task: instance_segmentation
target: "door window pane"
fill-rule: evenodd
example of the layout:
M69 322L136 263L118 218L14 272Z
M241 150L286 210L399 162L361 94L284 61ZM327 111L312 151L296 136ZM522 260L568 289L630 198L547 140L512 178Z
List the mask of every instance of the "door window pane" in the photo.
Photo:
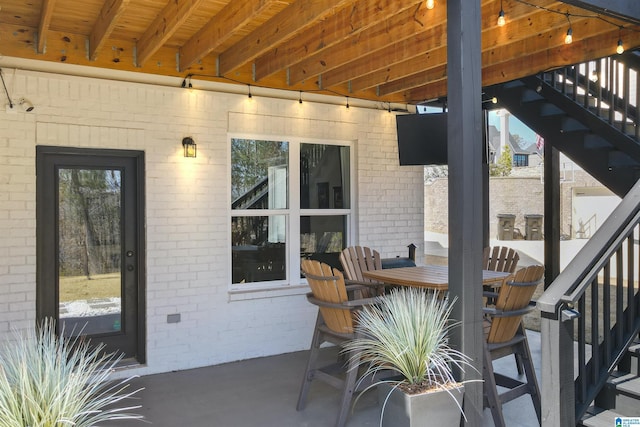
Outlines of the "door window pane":
M233 138L231 142L232 175L231 180L232 209L284 209L288 207L288 160L289 144L285 141L270 141L247 139L239 139Z
M350 167L349 147L336 145L312 144L300 144L300 209L350 209L349 179Z
M58 172L58 194L59 206L58 237L59 315L65 335L87 335L112 332L121 330L121 292L122 286L121 263L121 174L120 170L72 169L61 168Z
M232 283L246 283L286 279L286 216L282 215L267 216L232 217Z

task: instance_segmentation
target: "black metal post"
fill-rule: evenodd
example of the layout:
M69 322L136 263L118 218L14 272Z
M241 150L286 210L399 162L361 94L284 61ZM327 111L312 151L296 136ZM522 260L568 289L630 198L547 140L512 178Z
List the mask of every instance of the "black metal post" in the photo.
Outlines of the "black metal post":
M560 240L561 236L560 205L560 152L553 147L551 143L546 142L544 146L544 247L545 279L545 290L560 273Z

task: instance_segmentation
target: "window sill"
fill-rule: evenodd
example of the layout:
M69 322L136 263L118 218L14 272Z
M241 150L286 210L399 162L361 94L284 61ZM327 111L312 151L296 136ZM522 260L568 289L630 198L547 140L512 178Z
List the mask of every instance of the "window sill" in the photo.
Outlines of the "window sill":
M310 291L309 285L302 284L301 285L252 288L247 289L237 288L230 289L228 292L230 302L269 298L285 297L299 295L303 295Z

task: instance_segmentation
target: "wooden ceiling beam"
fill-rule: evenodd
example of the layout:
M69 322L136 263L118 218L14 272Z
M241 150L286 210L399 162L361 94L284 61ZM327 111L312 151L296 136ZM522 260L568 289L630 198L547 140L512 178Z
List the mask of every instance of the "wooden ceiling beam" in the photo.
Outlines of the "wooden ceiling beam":
M569 45L561 44L547 50L539 51L535 53L515 58L506 63L499 63L483 68L483 86L488 86L536 74L545 70L585 62L595 58L601 58L615 54L617 35L617 29L606 33L597 33L576 41ZM640 34L636 40L640 43Z
M327 87L347 81L351 81L352 92L355 92L394 80L408 74L412 74L425 67L419 63L428 61L430 66L435 66L446 63L446 24L444 23L436 27L432 27L410 39L392 45L343 65L322 75L322 84ZM510 10L509 26L497 27L497 18L500 6L499 2L484 6L482 20L485 24L483 31L483 48L489 45L522 39L528 35L521 28L541 32L549 29L550 23L556 21L566 23L565 18L552 14L546 13L542 14L540 10L517 2ZM554 0L549 0L540 4L545 6L558 3Z
M433 61L446 62L446 37L447 33L446 24L432 27L426 31L417 34L414 38L395 43L382 50L374 52L322 74L322 87L330 87L350 80L353 93L372 87L392 79L393 71L397 71L401 75L406 75L410 71L433 65Z
M562 15L542 12L517 22L511 22L512 31L500 32L504 28L493 28L483 33L483 67L503 62L509 58L515 57L551 48L555 45L563 45L567 22L562 19ZM424 70L442 65L447 62L446 51L443 47L428 52L423 56L412 57L401 63L367 74L360 72L360 76L351 81L352 92L369 88L373 85L380 85L379 94L386 94L409 89L416 84L419 75L429 75ZM609 23L595 18L582 18L572 21L574 36L582 37L586 34L601 34L617 28ZM527 37L522 28L533 31L536 37ZM407 86L403 87L402 81L408 76L413 76L406 81ZM610 41L612 48L616 47L617 39ZM550 40L555 40L555 44L550 44ZM353 64L352 68L357 69Z
M483 67L483 87L536 74L547 69L551 69L583 62L611 55L615 52L615 45L611 43L612 37L617 37L617 30L610 30L606 32L588 33L589 37L579 39L569 45L559 44L550 48L527 54L523 48L523 53L515 58ZM413 88L403 92L403 97L406 102L417 103L423 100L432 99L447 96L440 82L426 84L418 88ZM640 34L636 42L640 43Z
M418 33L429 27L430 22L441 22L446 20L446 8L440 7L430 10L426 9L423 2L415 7L405 10L363 31L354 39L349 39L335 45L331 49L307 56L300 62L289 68L289 84L295 84L331 70L356 58L406 39L414 37ZM319 87L329 87L323 83Z
M173 0L168 2L137 42L137 65L141 66L161 47L165 44L168 39L172 36L194 11L202 4L203 0Z
M278 1L274 0L259 0L257 1L231 1L202 28L180 48L180 70L184 71L190 67L205 56L218 49L226 42L255 18L261 15L271 6Z
M396 93L423 86L427 82L440 80L447 77L447 64L443 64L419 72L391 82L379 85L377 92L379 96L385 96L391 94Z
M298 0L286 8L239 42L219 55L219 75L225 75L244 64L252 61L257 57L270 49L303 32L317 21L325 18L353 0Z
M402 97L405 102L411 104L417 104L422 102L447 96L447 78L443 79L431 82L419 88L413 89L402 93Z
M46 42L46 35L49 29L54 7L57 0L43 0L39 23L38 28L37 51L39 53L44 53Z
M355 37L364 30L378 23L386 16L399 13L417 4L417 0L359 0L354 3L340 10L334 15L328 17L284 44L270 50L255 60L255 76L257 81L278 71L283 70L298 62L307 55L314 54L329 48L351 37Z
M496 68L502 70L505 74L512 73L511 68L521 66L513 59L526 58L539 52L546 52L566 46L563 41L565 31L564 27L557 27L540 36L542 40L552 39L558 41L553 45L542 46L530 39L521 40L498 46L493 49L483 50L482 54L483 74L483 80L485 70L492 70ZM584 19L575 23L576 27L589 36L597 35L608 43L609 54L614 54L616 46L616 38L607 37L607 34L617 38L617 29L613 30L611 25L605 25L600 21L589 19ZM428 77L430 72L438 73L439 68L437 67L433 70L421 71L407 76L403 76L390 83L382 84L377 91L382 96L397 92L410 90L421 85L419 80L421 76ZM441 65L446 64L446 60L440 61ZM564 61L562 65L574 63ZM428 81L423 79L423 84ZM538 72L537 68L533 73Z
M110 36L120 17L130 2L130 0L106 0L104 3L89 37L89 58L92 60L96 60L98 53L102 48L105 42Z

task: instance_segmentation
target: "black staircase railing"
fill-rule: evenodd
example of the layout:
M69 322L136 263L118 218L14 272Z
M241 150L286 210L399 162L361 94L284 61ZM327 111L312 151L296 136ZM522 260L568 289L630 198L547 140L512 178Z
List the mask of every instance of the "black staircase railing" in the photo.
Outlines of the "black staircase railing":
M640 61L635 53L630 52L622 55L604 58L555 70L541 73L540 78L560 92L596 115L626 135L640 142L640 116L637 111L640 98Z
M505 83L484 88L486 95L496 97L499 107L503 107L544 138L546 143L564 154L617 195L623 197L640 176L640 56L635 51L544 72Z
M631 343L640 331L640 252L637 247L640 234L640 181L638 181L604 223L537 301L541 312L542 362L542 425L558 427L575 426L577 421L584 415Z

